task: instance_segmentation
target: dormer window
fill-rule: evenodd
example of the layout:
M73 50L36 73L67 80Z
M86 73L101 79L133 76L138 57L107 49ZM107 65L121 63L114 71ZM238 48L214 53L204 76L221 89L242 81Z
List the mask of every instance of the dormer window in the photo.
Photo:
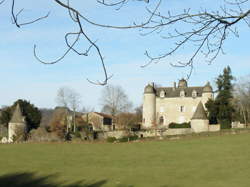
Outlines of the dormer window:
M194 90L192 92L192 98L196 98L197 96L197 92L198 91Z
M160 97L163 98L165 97L165 93L162 89L162 91L160 91Z
M181 91L180 92L180 97L185 97L185 91L183 90Z

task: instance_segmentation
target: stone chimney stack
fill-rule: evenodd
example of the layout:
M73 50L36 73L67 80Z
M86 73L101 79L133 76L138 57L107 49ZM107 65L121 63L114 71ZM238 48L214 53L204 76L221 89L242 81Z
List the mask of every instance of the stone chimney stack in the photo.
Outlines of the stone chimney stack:
M176 90L176 82L174 82L173 85L173 90Z

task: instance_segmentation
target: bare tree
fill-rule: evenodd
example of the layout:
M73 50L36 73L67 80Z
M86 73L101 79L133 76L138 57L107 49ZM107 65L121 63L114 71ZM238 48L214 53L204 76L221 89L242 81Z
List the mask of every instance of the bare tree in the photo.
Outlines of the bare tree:
M234 89L235 102L236 110L238 110L239 115L242 116L243 119L245 124L247 125L250 121L250 85L249 76L241 79L235 84Z
M84 106L81 110L82 113L87 113L94 112L95 111L94 107L88 106Z
M79 107L81 100L81 96L74 90L70 88L66 87L63 87L59 89L57 95L56 100L59 105L65 107L69 107L73 112L73 130L75 133L76 129L76 122L75 118L76 116L76 112L79 108Z
M170 56L179 52L184 47L189 47L190 45L194 47L193 52L189 58L185 61L178 61L175 63L170 63L176 67L190 67L190 72L187 78L191 75L194 63L198 55L203 55L208 62L209 63L213 62L219 54L224 53L223 50L224 43L229 37L231 35L238 37L237 27L241 22L250 27L250 17L249 0L225 0L218 10L207 10L206 7L201 8L200 11L193 11L190 7L179 13L173 14L170 6L169 10L160 8L162 0L153 1L147 0L135 0L145 2L147 14L142 17L147 19L142 20L140 24L133 22L129 25L111 25L99 23L86 17L84 13L79 11L78 7L74 7L69 0L65 2L58 0L54 0L55 3L68 11L68 15L71 20L76 26L77 30L65 34L66 49L62 56L55 60L49 62L41 59L37 53L37 46L34 44L34 55L39 62L46 64L54 64L62 60L69 52L73 52L78 55L83 56L87 56L93 48L97 53L104 72L104 80L95 82L88 80L92 83L101 85L105 85L112 76L107 74L106 68L102 52L97 43L97 41L89 37L85 30L87 24L108 29L135 29L140 28L142 32L141 35L146 36L156 32L163 41L167 40L169 47L169 42L173 42L174 47L165 49L164 50L166 51L159 55L151 55L148 49L144 54L150 59L143 67L147 66L152 63L156 63L166 59ZM48 17L49 13L37 18L35 18L23 23L19 23L19 18L24 9L23 8L16 12L15 0L12 0L11 13L13 22L18 28L44 19ZM97 3L110 7L115 7L115 10L120 10L125 4L136 2L129 0L97 0ZM79 43L80 36L84 38L89 47L83 51L76 48L76 44ZM0 3L0 4L4 4L4 0L0 2ZM155 8L149 8L152 4ZM183 6L188 6L183 3Z
M124 90L120 86L108 85L103 88L103 90L102 95L100 100L101 102L102 108L102 112L105 112L113 116L115 116L119 113L124 112L129 112L132 108L132 104L128 99L127 95L126 95Z

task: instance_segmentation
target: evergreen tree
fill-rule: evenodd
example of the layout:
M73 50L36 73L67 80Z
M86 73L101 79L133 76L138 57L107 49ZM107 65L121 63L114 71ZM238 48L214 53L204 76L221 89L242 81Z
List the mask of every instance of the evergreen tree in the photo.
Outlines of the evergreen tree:
M217 106L217 118L220 124L221 124L221 128L231 128L231 124L234 111L233 104L232 106L233 93L232 95L233 87L232 82L233 78L230 67L229 66L225 68L224 69L223 74L218 77L216 81L216 82L218 89L218 94L215 101L215 105Z
M205 105L208 111L208 116L210 125L211 124L217 124L217 123L221 124L221 128L224 129L231 128L231 124L234 112L234 108L232 103L233 95L232 90L233 92L233 87L232 82L233 78L230 67L229 66L225 68L224 67L223 74L219 75L216 81L217 86L218 90L218 94L215 100L208 100L208 101Z
M2 112L2 114L0 118L0 121L1 123L6 125L7 126L9 122L10 121L14 111L17 104L19 104L23 115L24 115L27 123L28 129L29 132L31 129L35 129L39 127L41 119L41 113L39 109L29 102L28 101L19 99L13 105L9 107L5 107Z
M217 116L218 112L218 108L216 104L215 106L215 101L211 99L209 99L205 105L207 109L208 113L209 124L218 124Z

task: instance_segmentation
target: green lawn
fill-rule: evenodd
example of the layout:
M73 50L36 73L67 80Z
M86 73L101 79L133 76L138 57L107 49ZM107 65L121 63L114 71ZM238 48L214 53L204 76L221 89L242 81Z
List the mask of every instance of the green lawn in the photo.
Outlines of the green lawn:
M236 135L228 135L168 141L151 141L113 144L107 143L59 144L22 144L0 145L0 177L0 186L6 185L6 174L9 174L9 178L13 177L13 181L17 180L18 176L13 175L16 173L22 173L27 174L26 179L32 172L37 178L50 175L57 175L48 177L48 181L54 181L58 183L72 183L83 180L83 184L97 184L92 186L141 186L192 187L250 187L250 134L238 134Z

